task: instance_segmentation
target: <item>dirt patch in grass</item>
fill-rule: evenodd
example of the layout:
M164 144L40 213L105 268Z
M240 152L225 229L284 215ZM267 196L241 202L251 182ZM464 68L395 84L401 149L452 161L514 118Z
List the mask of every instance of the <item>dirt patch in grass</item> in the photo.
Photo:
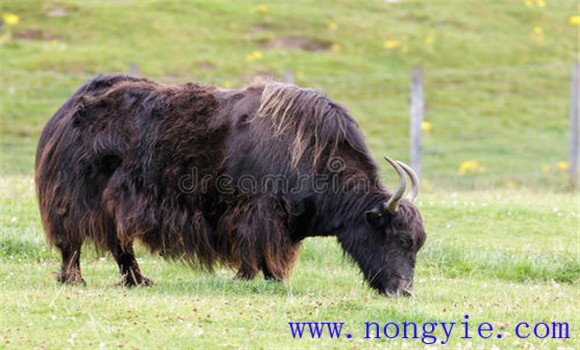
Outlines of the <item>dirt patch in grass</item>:
M274 39L262 44L262 48L267 49L290 49L308 51L316 52L327 51L332 47L333 42L317 39L306 38L300 37L284 37Z
M68 15L69 13L68 9L61 7L55 7L46 10L46 15L49 17L64 17Z
M273 27L269 24L265 23L261 24L259 24L253 27L245 33L246 37L251 38L257 37L258 36L271 29Z
M25 29L14 32L14 38L19 40L28 41L45 41L58 40L60 36L41 29Z
M197 68L201 69L202 70L213 70L215 67L216 66L212 63L208 61L198 61L196 64Z

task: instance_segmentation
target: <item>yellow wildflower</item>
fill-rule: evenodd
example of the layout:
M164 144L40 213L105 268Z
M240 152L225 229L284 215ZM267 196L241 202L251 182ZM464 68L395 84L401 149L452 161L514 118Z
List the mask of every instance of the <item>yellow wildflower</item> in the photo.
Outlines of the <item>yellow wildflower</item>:
M432 123L424 121L421 124L421 128L422 132L427 133L431 132L433 128L433 127Z
M574 16L570 16L568 20L569 25L574 26L580 26L580 16L576 16L578 15Z
M434 37L431 35L430 35L425 38L425 43L428 45L433 45L434 41Z
M386 40L383 45L385 49L391 49L389 50L397 49L401 46L400 42L396 40Z
M341 50L341 48L340 44L334 43L333 43L331 47L331 49L333 52L337 52Z
M568 166L568 162L559 162L558 165L558 169L562 171L564 171L568 170L569 164Z
M17 14L10 13L6 13L2 15L2 19L5 24L9 26L13 26L18 24L19 22L19 16L15 15Z
M466 161L464 162L460 165L457 173L461 176L468 174L473 174L483 172L483 168L480 165L478 161L470 160L471 161Z
M334 22L332 22L328 24L328 30L333 32L337 31L338 27L338 24Z
M532 34L532 39L538 43L539 44L543 44L544 42L544 33L543 28L539 26L535 26L533 29Z
M531 8L537 7L540 8L544 8L546 5L546 1L544 0L525 0L523 1L526 6L526 7Z
M299 79L301 79L305 77L305 75L302 71L298 71L297 73L296 71L296 77Z
M229 89L233 87L233 83L231 81L227 81L225 82L224 83L224 88Z
M266 5L263 4L256 7L256 11L262 14L265 14L269 12L269 9L267 5Z
M260 51L255 51L245 57L245 60L248 62L252 62L256 60L260 59L263 57L263 53Z
M545 173L549 173L551 171L551 167L549 165L545 165L542 167L542 171Z
M512 180L513 179L508 179L506 182L506 187L512 189L516 187L517 185L516 181Z

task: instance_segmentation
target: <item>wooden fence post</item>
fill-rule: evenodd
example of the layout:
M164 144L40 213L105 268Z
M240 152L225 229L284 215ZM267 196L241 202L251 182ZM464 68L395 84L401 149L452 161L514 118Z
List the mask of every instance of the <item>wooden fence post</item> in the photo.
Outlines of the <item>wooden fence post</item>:
M129 66L129 75L130 75L134 77L138 77L139 75L139 68L137 64L133 63L132 62Z
M580 63L577 62L573 65L571 83L571 95L570 118L570 133L569 156L569 172L572 184L577 189L579 182L579 118L580 90L579 92L580 78Z
M294 78L293 74L291 70L285 70L283 76L284 82L289 84L293 84L294 82Z
M422 136L421 125L423 121L424 113L424 100L423 77L423 71L421 66L414 66L412 72L411 98L410 103L410 158L411 166L420 178L422 174L421 161Z

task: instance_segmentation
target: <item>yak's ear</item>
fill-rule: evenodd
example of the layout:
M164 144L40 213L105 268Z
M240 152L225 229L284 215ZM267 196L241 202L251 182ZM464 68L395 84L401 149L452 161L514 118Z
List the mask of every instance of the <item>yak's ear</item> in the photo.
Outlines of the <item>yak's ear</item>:
M374 209L369 211L365 212L365 218L368 223L374 226L380 226L384 221L384 214L378 209Z

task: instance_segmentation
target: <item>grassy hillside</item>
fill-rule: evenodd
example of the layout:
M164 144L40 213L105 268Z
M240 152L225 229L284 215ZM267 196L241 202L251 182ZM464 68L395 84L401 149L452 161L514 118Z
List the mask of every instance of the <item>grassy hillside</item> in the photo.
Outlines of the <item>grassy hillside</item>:
M2 51L2 167L8 173L31 172L33 149L39 133L46 120L84 80L97 73L129 70L129 64L138 64L140 74L166 82L200 81L226 87L237 87L260 75L282 76L285 71L292 70L297 85L321 87L328 95L347 106L360 124L377 159L384 153L406 161L408 152L408 103L411 66L418 64L424 66L427 104L426 120L432 128L425 137L424 176L434 186L513 187L546 185L561 187L567 183L564 171L566 158L570 68L578 53L578 27L570 18L579 12L575 1L466 3L447 4L428 2L397 3L369 2L261 3L134 1L61 2L57 1L7 1L2 3L2 13L13 13L21 17L18 24L4 27ZM457 176L461 163L477 162L465 176Z
M13 35L20 39L5 47L4 68L8 70L41 70L95 73L126 70L128 62L139 62L144 75L196 76L200 78L241 76L266 70L280 74L285 68L300 71L307 75L348 75L386 73L409 68L413 64L423 63L427 69L446 68L480 68L484 67L558 63L568 63L575 58L577 28L568 24L568 17L577 14L575 1L550 3L544 8L527 8L523 2L503 2L447 5L425 2L387 4L380 2L355 3L343 1L289 4L278 3L265 5L253 2L238 4L228 2L212 3L193 3L158 1L133 2L107 1L72 3L68 1L5 1L3 11L17 14L22 18ZM279 41L285 38L305 39L320 44L313 50L265 49L266 44ZM405 52L385 51L384 41L398 40ZM534 27L541 27L545 37L544 42L530 40ZM263 58L247 63L244 56L256 50L264 51ZM341 49L324 52L327 44L339 44ZM53 40L65 44L65 50L57 45L51 50ZM214 66L213 70L203 69L202 61ZM52 17L55 9L60 9L62 16ZM433 43L426 43L429 36Z

